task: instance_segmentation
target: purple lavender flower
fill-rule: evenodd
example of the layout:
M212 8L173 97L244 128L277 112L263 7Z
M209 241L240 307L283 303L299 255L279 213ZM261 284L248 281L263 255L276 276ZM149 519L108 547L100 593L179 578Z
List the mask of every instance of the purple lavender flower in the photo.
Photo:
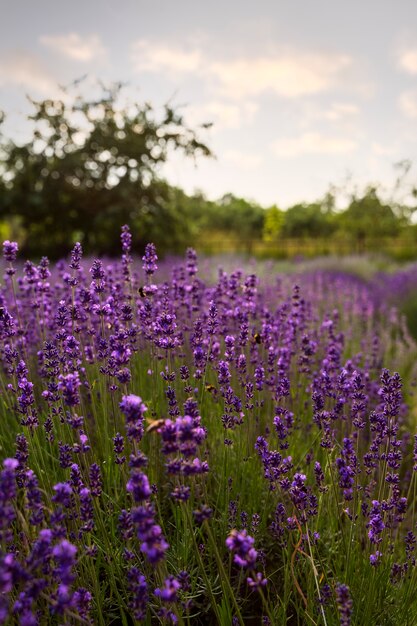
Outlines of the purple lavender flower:
M187 271L190 277L194 277L197 273L198 269L197 264L197 255L196 251L192 248L188 248L186 252L187 264L186 263Z
M130 512L124 509L120 513L118 520L119 524L118 523L119 530L124 540L127 541L133 537L133 522L132 517Z
M80 268L80 262L82 258L83 253L81 244L78 241L74 246L74 247L71 253L71 261L69 265L73 270L79 270Z
M191 488L188 486L183 485L179 485L171 492L171 496L174 500L178 501L182 501L184 502L188 500L191 494Z
M99 465L94 462L90 467L89 473L90 477L90 484L91 492L93 496L98 497L101 495L103 486L102 481L101 471Z
M169 547L169 545L166 540L159 525L155 524L144 534L142 534L143 540L140 547L141 551L144 553L148 560L153 566L164 558L165 554Z
M31 469L26 472L26 480L25 478L28 508L31 513L29 520L31 524L36 525L42 524L44 517L44 510L41 492L39 488L37 477Z
M80 505L80 518L83 523L81 530L83 532L89 532L93 530L94 526L94 510L92 498L91 493L89 489L84 487L79 491Z
M52 553L53 532L49 529L42 529L32 546L31 552L27 560L27 564L32 572L41 567L46 573L49 569L49 563Z
M220 385L224 385L228 384L231 378L230 370L229 368L229 364L225 361L220 361L218 365L218 381Z
M7 240L3 242L3 256L6 261L10 263L14 262L16 259L18 250L18 246L17 242L12 242L8 240Z
M123 396L119 406L126 418L127 428L127 435L129 439L138 441L142 438L144 431L143 422L144 424L144 415L147 410L147 408L140 397L133 394Z
M58 379L58 389L62 391L63 396L65 403L69 406L74 406L78 405L80 401L79 390L81 383L78 372L75 372L64 375L60 375Z
M136 503L140 503L144 500L148 499L152 492L149 483L147 476L144 473L135 471L137 472L132 472L129 480L126 486L127 491L131 492Z
M226 546L230 551L234 553L234 562L242 568L250 568L254 567L258 556L257 551L253 548L254 540L250 535L248 535L246 530L239 531L233 528L226 540Z
M92 606L92 595L86 588L80 587L74 592L72 600L75 608L78 614L81 618L87 622L92 622L89 618L89 614L91 610Z
M0 312L0 337L3 338L13 337L16 333L16 326L15 321L13 317L9 312L6 307L1 307ZM8 352L12 356L13 352L10 347L5 346L5 356Z
M66 540L63 540L53 548L52 555L56 564L56 573L60 580L63 586L70 586L73 582L75 578L74 574L72 572L73 567L75 566L77 549L75 546Z
M383 516L382 509L380 502L376 500L372 500L372 508L367 526L369 528L368 535L371 543L377 544L382 541L381 535L385 527L385 524L383 520Z
M72 498L73 492L72 488L70 484L63 482L65 483L57 483L53 488L55 494L52 498L52 501L57 503L67 508L72 507Z
M121 231L121 237L120 237L122 245L122 249L124 254L129 254L131 249L132 237L129 226L127 225L123 225Z
M261 589L266 586L268 581L265 577L261 572L257 572L253 578L253 576L249 577L247 577L247 583L250 588L255 591Z
M339 612L340 620L340 626L350 626L353 607L353 603L350 595L350 591L348 586L344 584L338 583L336 586L336 599Z
M105 275L102 262L98 259L94 259L92 266L89 270L94 281L101 281L104 279Z
M369 559L370 561L370 565L374 567L375 567L378 565L379 565L382 554L381 552L377 550L374 554L371 554Z
M16 478L16 473L19 463L15 458L8 458L3 461L3 469L0 473L0 540L11 541L11 531L10 527L15 517L14 501L17 495Z
M73 491L80 494L80 490L84 487L84 483L79 465L75 463L71 464L70 478L69 483Z
M115 463L118 464L122 464L124 463L126 459L125 455L123 455L124 447L124 440L123 436L119 433L117 433L115 437L113 439L114 448L113 448L116 456L115 459Z
M154 594L158 597L163 601L172 603L177 601L177 593L181 586L180 582L172 575L167 577L164 581L164 586L161 588L155 588Z
M207 505L203 504L200 509L197 509L193 511L193 515L195 519L197 524L201 525L204 521L210 519L213 513L213 510L209 507Z
M103 294L105 287L105 273L102 262L98 259L94 259L92 266L89 270L93 279L91 286L92 291L97 294ZM100 313L102 312L100 308L96 310Z
M291 484L289 491L290 495L295 507L300 510L305 509L308 503L308 493L305 485L306 479L306 475L300 473L296 473Z
M143 264L143 268L147 276L152 276L157 269L157 265L156 262L158 259L156 252L156 249L153 243L148 243L145 248L145 253L142 258Z
M133 612L134 618L139 621L144 619L146 616L147 607L149 600L149 596L148 587L145 576L135 567L129 569L127 574L130 596L129 605Z

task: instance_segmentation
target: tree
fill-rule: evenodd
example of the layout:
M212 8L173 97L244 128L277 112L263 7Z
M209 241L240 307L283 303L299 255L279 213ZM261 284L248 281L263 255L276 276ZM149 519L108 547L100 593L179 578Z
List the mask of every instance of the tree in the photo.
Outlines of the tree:
M262 236L265 214L264 209L256 203L237 197L230 193L223 196L217 203L217 207L220 214L218 217L218 224L223 231L235 233L239 239L242 247L248 254L252 253L253 245L255 240L259 240Z
M284 214L284 219L282 229L283 236L288 237L300 238L307 237L321 237L330 235L334 230L332 207L327 195L323 201L309 204L301 203L290 207Z
M131 223L135 244L142 245L156 233L163 235L165 245L169 248L168 235L180 219L175 215L170 188L159 176L161 166L167 159L172 150L179 151L189 157L210 156L212 151L199 139L196 131L187 127L181 115L171 105L165 105L159 118L150 103L121 106L121 85L117 84L109 88L104 88L99 99L86 99L79 95L69 99L66 92L61 99L31 100L35 112L29 118L34 126L33 134L27 143L20 145L11 140L1 140L2 166L0 173L0 209L2 218L12 215L19 216L21 224L27 233L24 252L38 254L42 240L42 252L54 256L64 255L76 238L82 240L86 250L111 253L118 247L118 232L121 224Z
M339 217L339 224L341 228L353 238L356 244L357 251L363 252L367 242L371 240L378 241L382 237L390 237L398 234L400 226L400 222L390 205L384 203L379 199L377 187L369 186L362 195L358 196L354 195L348 207Z
M282 230L284 219L284 212L275 205L273 205L265 210L265 216L263 232L263 238L265 242L269 243L276 242Z

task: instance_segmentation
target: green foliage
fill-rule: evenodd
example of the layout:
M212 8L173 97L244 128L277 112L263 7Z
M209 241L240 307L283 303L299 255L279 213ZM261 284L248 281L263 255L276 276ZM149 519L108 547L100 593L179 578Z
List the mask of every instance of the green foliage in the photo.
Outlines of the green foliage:
M276 241L281 233L283 224L284 223L285 215L283 211L279 209L276 205L273 205L267 209L266 208L264 223L263 234L263 238L265 242L271 242Z
M213 221L222 232L234 232L242 242L247 252L251 252L254 240L260 239L262 235L264 220L264 209L257 204L230 194L226 194L215 204L211 206Z
M42 252L55 256L84 234L83 242L85 249L113 253L117 247L119 227L126 222L132 224L137 244L150 240L175 249L182 237L188 239L190 235L181 216L175 208L171 189L158 178L158 171L173 149L191 157L211 156L210 150L184 122L183 117L167 104L160 119L149 104L126 106L120 106L121 85L104 90L99 100L88 100L78 96L69 103L65 99L33 101L34 113L30 118L34 125L33 134L27 143L19 146L11 140L3 144L3 171L0 181L2 216L15 215L20 217L22 226L30 235L26 242L26 253L37 253L42 239ZM167 241L167 232L175 233L173 240Z
M400 221L395 215L393 209L389 205L382 202L375 187L368 187L362 196L354 196L346 210L340 215L338 220L340 227L348 233L353 238L357 245L359 252L363 249L365 241L372 238L377 239L386 236L395 236L400 231Z
M310 237L325 236L329 235L335 231L335 224L333 218L333 211L326 206L324 202L318 202L309 204L302 203L292 206L285 212L282 230L283 235L289 237Z

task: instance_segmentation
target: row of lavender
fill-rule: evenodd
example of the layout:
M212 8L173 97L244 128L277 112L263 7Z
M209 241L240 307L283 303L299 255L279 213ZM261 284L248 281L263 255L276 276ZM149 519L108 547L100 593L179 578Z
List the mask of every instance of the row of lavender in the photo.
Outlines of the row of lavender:
M37 266L28 261L16 272L17 243L3 243L6 270L0 298L0 451L4 460L0 478L0 624L232 624L413 624L417 615L415 549L417 445L414 440L413 391L416 348L400 315L363 283L349 276L319 272L293 277L219 271L215 281L199 279L196 254L190 249L183 264L158 268L155 247L149 243L141 264L131 258L129 228L123 227L120 262L83 261L81 246L77 243L68 262L51 267L44 257Z

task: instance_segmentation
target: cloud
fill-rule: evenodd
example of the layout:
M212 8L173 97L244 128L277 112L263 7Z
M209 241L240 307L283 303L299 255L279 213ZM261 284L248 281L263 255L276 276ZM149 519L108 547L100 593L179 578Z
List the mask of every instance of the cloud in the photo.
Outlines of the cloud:
M187 107L187 120L194 125L206 122L213 122L215 131L223 129L237 129L252 121L259 108L256 103L249 101L240 104L218 101L210 101L202 105L198 105Z
M287 138L276 141L272 144L272 149L277 156L282 158L287 157L289 158L307 154L345 154L353 151L357 148L357 144L354 140L344 137L336 137L326 136L316 132L308 132L294 138Z
M46 94L50 96L58 91L58 87L56 81L53 77L42 65L37 58L30 54L17 52L6 55L0 60L0 85L16 85L41 94Z
M371 145L372 153L377 156L391 156L396 153L392 146L385 145L378 142L373 142Z
M185 73L197 71L202 63L202 58L201 53L198 49L190 50L174 48L164 44L156 44L146 40L140 40L133 43L131 51L131 59L135 71L161 72L172 73L170 72Z
M291 50L275 52L268 56L263 56L213 61L198 48L175 47L146 40L138 40L132 46L131 58L135 71L161 72L168 75L183 73L194 73L211 80L224 96L236 99L253 96L269 91L287 98L293 98L320 93L341 82L341 74L352 65L352 58L345 54L308 53Z
M239 168L243 170L251 170L255 169L261 165L263 159L262 156L257 154L251 153L245 153L239 150L227 150L223 156L224 160Z
M247 59L239 59L214 63L209 66L209 73L219 81L223 92L232 97L239 98L258 95L264 92L270 91L287 98L295 98L303 96L316 94L326 90L338 80L339 74L351 64L351 59L345 55L334 55L291 53L286 53L280 55Z
M413 75L417 74L417 48L410 48L410 49L402 51L399 56L398 61L400 68L408 73Z
M412 91L407 91L402 93L399 97L398 103L401 110L406 116L413 119L417 118L417 90Z
M89 62L102 57L107 53L98 35L94 34L83 37L76 33L70 33L65 35L45 35L38 38L41 44L70 59L81 62Z
M324 117L332 121L338 121L344 119L353 117L359 114L360 110L358 106L354 104L350 103L335 103L324 113Z

